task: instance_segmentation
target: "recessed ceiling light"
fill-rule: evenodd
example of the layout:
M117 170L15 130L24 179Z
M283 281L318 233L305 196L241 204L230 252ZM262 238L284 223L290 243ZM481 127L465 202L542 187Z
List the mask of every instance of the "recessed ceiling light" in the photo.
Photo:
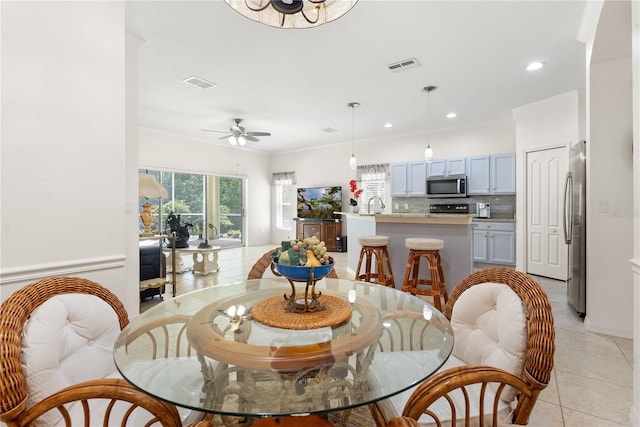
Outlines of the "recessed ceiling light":
M383 126L386 128L391 128L393 127L392 123L387 123Z
M545 64L542 62L531 62L526 68L527 71L533 71L538 70L544 67Z
M452 119L450 118L454 118L458 115L454 112L447 113L446 118Z

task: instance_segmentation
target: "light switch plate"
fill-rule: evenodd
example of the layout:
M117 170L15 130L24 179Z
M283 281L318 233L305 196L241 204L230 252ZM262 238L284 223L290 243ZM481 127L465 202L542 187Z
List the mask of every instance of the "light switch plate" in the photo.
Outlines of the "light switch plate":
M609 213L608 200L600 200L598 204L598 211L601 213Z

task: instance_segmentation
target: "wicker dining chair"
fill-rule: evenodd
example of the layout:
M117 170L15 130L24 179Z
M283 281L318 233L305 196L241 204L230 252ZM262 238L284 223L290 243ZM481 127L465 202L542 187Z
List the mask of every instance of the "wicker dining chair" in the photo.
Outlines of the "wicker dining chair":
M273 253L280 250L279 246L273 249L266 252L255 262L247 276L247 280L258 279L262 278L266 270L271 266L272 262ZM329 278L339 278L334 267L326 277Z
M452 323L455 338L454 351L440 372L428 378L406 394L403 400L392 398L369 406L377 426L457 425L455 421L460 421L459 425L484 425L527 424L539 394L550 382L553 363L555 334L551 306L545 292L535 280L524 273L508 268L494 267L481 270L471 274L458 283L449 297L444 313ZM502 356L496 356L503 342L496 343L486 360L483 355L471 354L479 348L488 349L492 346L487 335L482 344L478 345L479 330L483 321L499 327L512 328L513 318L492 318L506 303L512 309L518 310L523 327L514 333L520 341L522 357L520 367L513 373L509 369L490 365L491 361L500 360ZM464 321L477 322L465 328ZM466 363L464 357L473 359L475 363ZM477 363L478 359L490 361L486 363ZM504 289L501 285L507 285L512 292ZM466 317L470 312L479 317ZM511 410L510 403L515 403L515 410ZM505 338L500 330L499 339ZM498 419L506 414L508 419ZM499 302L493 298L504 298Z
M112 376L115 371L111 354L116 337L129 321L125 308L115 295L102 286L86 279L69 277L57 277L44 279L21 288L4 301L0 309L0 420L10 426L47 425L62 422L66 425L141 425L182 426L182 420L175 406L156 399L138 390L123 379ZM201 421L200 426L208 425Z

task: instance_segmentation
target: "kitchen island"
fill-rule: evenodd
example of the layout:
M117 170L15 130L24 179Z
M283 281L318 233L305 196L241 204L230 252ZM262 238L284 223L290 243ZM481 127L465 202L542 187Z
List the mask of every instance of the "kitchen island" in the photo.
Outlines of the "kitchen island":
M407 264L409 251L404 244L406 238L413 237L423 237L440 239L444 241L444 248L440 250L447 289L449 293L457 283L473 271L473 232L471 221L474 215L462 214L415 214L407 213L371 215L363 215L348 213L341 213L346 218L348 251L347 261L348 270L355 275L361 247L358 243L358 237L365 235L385 235L391 238L388 250L391 261L396 288L401 289ZM426 262L422 262L420 271L421 277L428 277L428 270Z

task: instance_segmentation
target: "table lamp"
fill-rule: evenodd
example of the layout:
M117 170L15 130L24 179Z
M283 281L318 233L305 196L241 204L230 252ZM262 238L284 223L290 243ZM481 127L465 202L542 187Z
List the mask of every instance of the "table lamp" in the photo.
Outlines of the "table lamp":
M141 234L141 237L149 237L155 235L151 230L151 224L153 215L151 210L151 206L148 202L148 199L153 198L168 198L168 191L159 183L158 183L153 175L146 174L139 174L139 197L145 198L145 203L143 204L140 216L144 225L144 230Z

